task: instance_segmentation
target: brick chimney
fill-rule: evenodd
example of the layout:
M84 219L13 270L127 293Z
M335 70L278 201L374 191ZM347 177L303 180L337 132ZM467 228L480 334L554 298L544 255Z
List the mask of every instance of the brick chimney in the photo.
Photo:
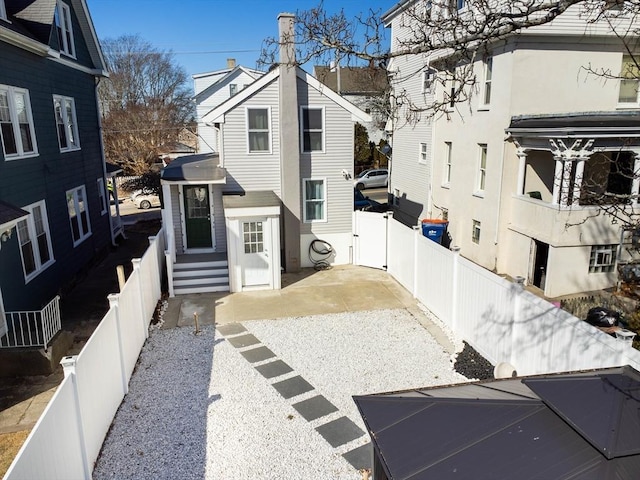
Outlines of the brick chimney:
M295 44L294 15L290 13L282 13L278 16L279 32L279 98L280 144L281 198L283 206L284 246L284 264L286 272L296 272L300 270L301 262L300 229L301 221L301 193L299 127L299 112L297 96L297 69L295 59Z
M236 60L233 58L228 58L227 61L227 67L228 69L232 69L236 67Z

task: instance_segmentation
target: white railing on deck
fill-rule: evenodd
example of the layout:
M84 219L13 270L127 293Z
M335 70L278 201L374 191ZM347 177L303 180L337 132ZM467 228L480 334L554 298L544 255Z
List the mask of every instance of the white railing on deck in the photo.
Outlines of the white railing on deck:
M161 292L161 282L166 244L163 230L155 237L150 237L150 245L142 258L133 260L134 268L120 293L109 296L110 308L78 356L62 359L65 377L5 475L4 480L47 478L91 479L93 467L105 437L117 410L128 389L128 383L147 335L149 325Z
M46 348L51 340L61 329L61 322L59 306L59 296L55 296L42 310L36 311L25 311L5 312L5 316L7 327L7 332L0 340L0 348L35 347L42 347Z

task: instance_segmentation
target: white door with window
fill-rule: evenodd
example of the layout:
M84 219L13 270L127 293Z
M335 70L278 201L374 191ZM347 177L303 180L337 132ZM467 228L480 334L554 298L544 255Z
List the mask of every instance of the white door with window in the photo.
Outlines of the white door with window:
M242 288L262 287L270 284L272 263L270 256L272 251L270 225L266 218L255 218L251 219L242 219L241 224L242 244L240 252L240 256L242 268Z

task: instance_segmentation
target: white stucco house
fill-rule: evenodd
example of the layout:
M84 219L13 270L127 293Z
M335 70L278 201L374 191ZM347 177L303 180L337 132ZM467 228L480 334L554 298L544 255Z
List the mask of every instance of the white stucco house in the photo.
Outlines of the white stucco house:
M352 254L353 174L354 122L370 122L370 116L328 88L296 65L292 46L293 14L281 14L279 18L282 46L279 64L216 107L206 113L199 121L216 126L219 133L219 152L178 158L162 172L163 206L163 222L168 233L170 282L172 293L185 293L229 290L233 292L254 289L279 289L281 271L294 272L313 265L308 249L315 240L322 242L321 250L332 250L325 260L331 264L350 264Z
M218 131L215 126L203 121L204 116L213 109L245 88L254 81L262 76L265 72L237 65L235 59L229 58L225 69L196 74L192 76L194 87L194 99L196 106L198 141L198 153L218 152Z
M637 78L627 80L611 79L588 73L587 68L612 72L624 72L631 61L622 43L605 20L592 21L578 4L549 24L525 30L493 43L485 50L478 52L472 65L477 80L468 102L454 105L432 118L425 116L416 122L402 122L403 112L399 112L393 132L393 154L390 184L395 218L411 226L425 219L435 218L449 220L447 246L458 246L463 256L490 270L513 277L523 276L526 284L538 287L548 298L611 287L617 281L617 264L636 257L635 245L624 231L588 199L590 191L638 195L640 188L638 177L628 173L640 171L640 108ZM394 90L406 89L415 103L426 106L445 97L449 90L436 81L441 51L430 55L410 55L395 57L388 66ZM382 17L391 31L392 51L410 34L404 12L423 1L402 1ZM637 210L637 199L625 208ZM617 19L624 30L627 19ZM468 8L464 2L458 2L459 8Z

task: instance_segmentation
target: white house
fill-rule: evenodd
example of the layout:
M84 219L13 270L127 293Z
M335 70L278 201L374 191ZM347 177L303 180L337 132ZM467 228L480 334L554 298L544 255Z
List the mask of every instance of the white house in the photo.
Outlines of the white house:
M164 202L163 221L169 233L173 291L177 293L224 290L279 289L281 269L291 272L314 265L309 251L312 244L320 251L330 251L325 261L334 264L350 264L352 245L353 186L351 179L353 164L354 122L370 122L370 116L341 97L295 65L292 44L293 14L280 14L279 21L282 43L279 65L203 116L202 123L216 125L219 130L219 152L179 158L164 169L162 176Z
M198 122L198 153L218 152L218 144L217 129L213 126L202 121L203 117L213 109L243 89L265 73L264 72L236 65L235 59L229 58L227 62L227 68L193 75L196 110Z
M619 74L630 61L623 44L605 20L592 21L578 4L547 25L530 28L491 44L486 50L479 51L471 65L477 81L470 91L470 101L455 105L431 119L426 116L407 123L401 111L393 130L393 155L390 185L395 207L394 216L408 225L425 219L434 218L449 220L447 246L459 246L463 256L499 274L524 277L527 284L539 287L548 298L614 286L617 263L635 258L636 252L619 226L588 200L592 190L614 194L638 194L640 183L629 172L639 172L640 134L638 80L608 79L588 72L587 68ZM448 92L433 78L440 74L436 54L399 56L389 65L394 90L405 89L416 104L425 106L444 99ZM393 51L409 33L404 11L421 2L402 2L385 14L384 20L391 29ZM626 20L617 20L624 31ZM636 200L626 208L637 209Z

